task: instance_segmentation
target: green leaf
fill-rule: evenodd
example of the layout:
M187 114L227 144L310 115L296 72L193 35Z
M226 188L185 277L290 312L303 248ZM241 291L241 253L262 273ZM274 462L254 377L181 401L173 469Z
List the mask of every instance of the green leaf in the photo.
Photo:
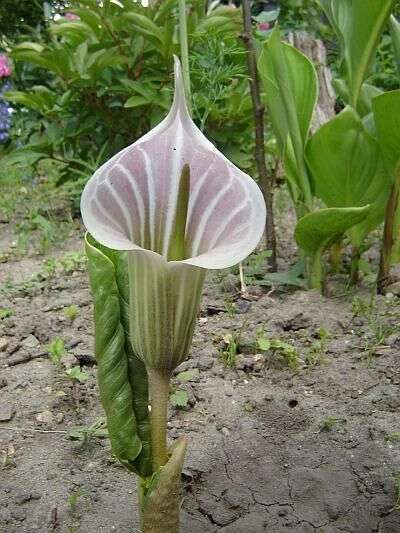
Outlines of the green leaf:
M384 215L386 201L390 186L390 181L383 171L383 164L379 146L377 142L366 130L359 116L352 108L348 107L335 117L320 128L310 139L306 148L306 155L308 164L315 182L316 195L329 207L347 208L364 206L368 204L372 204L368 220L361 226L352 232L351 237L353 244L359 245L367 233L381 221Z
M5 308L0 308L0 320L10 317L12 314L12 313L11 309Z
M186 390L180 390L180 389L171 394L170 398L170 402L173 407L182 408L186 407L188 404L189 398L188 394Z
M324 209L308 214L298 221L295 231L295 239L299 246L304 250L306 254L311 256L324 250L340 238L348 229L364 220L368 215L370 209L369 205L363 207L343 208L330 208Z
M363 82L368 76L371 63L382 32L393 7L393 0L319 0L322 5L338 36L342 43L342 52L346 73L346 78L350 95L350 104L356 109Z
M177 374L176 378L183 383L194 381L198 381L199 373L198 369L190 369L192 370L183 371Z
M317 98L317 77L314 67L307 57L290 45L281 42L279 29L275 27L270 37L264 44L258 63L258 68L264 88L264 97L268 110L268 114L282 154L287 175L291 186L292 194L296 197L296 190L301 191L305 201L311 204L311 188L307 171L304 160L304 148Z
M159 26L154 23L151 19L146 16L136 13L130 12L124 14L124 17L133 23L133 29L139 34L156 41L159 44L163 44L163 35L161 30Z
M372 99L379 95L384 91L374 86L367 83L363 83L361 89L359 98L357 104L357 111L361 117L367 116L372 110ZM344 79L334 79L333 84L334 88L338 95L342 98L345 103L350 104L350 97L347 84Z
M81 366L76 366L66 370L66 374L70 379L74 381L78 381L80 383L85 383L89 377L87 373L82 371L80 367Z
M88 234L86 240L86 251L88 259L88 268L94 305L95 337L95 350L98 367L98 379L101 399L107 418L107 425L112 448L115 455L128 469L133 470L144 476L148 475L151 470L150 465L139 463L140 455L143 450L142 442L138 434L138 425L136 417L135 406L139 403L148 405L148 398L142 398L143 386L137 389L133 388L130 378L129 359L133 354L128 357L127 349L128 339L123 323L125 310L127 305L124 299L127 281L126 272L120 260L121 254L107 249L97 244Z
M262 351L267 351L271 348L271 344L270 340L264 337L261 337L257 339L257 348Z
M400 164L400 90L383 93L383 94L374 98L372 103L375 123L378 138L384 158L385 167L392 178L394 179L397 166Z
M400 75L400 22L396 19L394 15L391 15L390 20L390 27L393 45L395 54L395 58L399 75Z
M146 97L142 96L132 96L125 102L124 107L126 108L130 108L137 107L150 104L151 102Z

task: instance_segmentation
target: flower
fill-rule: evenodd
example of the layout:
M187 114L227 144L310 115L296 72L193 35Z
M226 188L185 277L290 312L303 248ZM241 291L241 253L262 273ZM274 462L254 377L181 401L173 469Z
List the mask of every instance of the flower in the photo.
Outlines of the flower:
M69 12L65 14L64 17L69 20L80 20L80 17L77 15L73 13L72 13Z
M130 300L130 338L134 351L147 367L170 371L185 359L190 344L199 305L206 269L226 268L241 261L255 249L263 233L266 216L265 204L260 190L254 180L229 162L206 138L195 125L190 117L185 101L180 62L175 58L175 93L172 106L166 118L157 126L140 139L117 154L95 172L83 191L81 205L83 221L90 234L102 245L112 249L127 252Z
M7 56L4 54L0 54L0 78L5 77L9 77L12 73Z
M260 31L265 32L269 31L270 27L271 29L271 24L268 22L259 22L257 26Z

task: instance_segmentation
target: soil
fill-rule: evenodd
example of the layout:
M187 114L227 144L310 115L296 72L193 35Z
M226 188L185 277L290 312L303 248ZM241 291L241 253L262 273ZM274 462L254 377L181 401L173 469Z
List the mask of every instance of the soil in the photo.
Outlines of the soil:
M373 313L368 313L349 291L326 299L313 291L254 291L253 299L236 301L236 313L227 313L226 292L233 284L230 275L222 279L209 276L190 357L177 371L195 369L191 381L182 385L176 378L175 387L188 391L188 407L170 409L169 438L186 435L190 442L183 476L182 533L269 533L400 532L399 489L394 476L400 472L399 318L400 300L395 296L377 297ZM12 315L0 321L0 533L62 532L103 533L138 533L136 480L111 457L108 439L93 437L84 442L69 439L68 432L77 426L88 426L103 416L92 363L93 345L91 300L86 272L78 269L68 273L62 271L44 280L39 277L27 288L8 287L0 297L0 308L11 309ZM300 367L293 371L277 353L259 351L254 341L261 327L267 337L293 344L300 352ZM19 279L27 279L42 268L42 257L1 264L0 279L2 284L17 271ZM241 331L240 352L229 368L220 356L227 334ZM46 345L57 336L64 340L68 351L60 369L47 356ZM89 377L85 383L74 386L64 376L65 369L80 363ZM74 304L80 309L74 322L65 316L62 308ZM82 250L80 233L68 243L68 249ZM329 334L325 342L319 341L321 328ZM9 234L7 225L3 224L0 231Z

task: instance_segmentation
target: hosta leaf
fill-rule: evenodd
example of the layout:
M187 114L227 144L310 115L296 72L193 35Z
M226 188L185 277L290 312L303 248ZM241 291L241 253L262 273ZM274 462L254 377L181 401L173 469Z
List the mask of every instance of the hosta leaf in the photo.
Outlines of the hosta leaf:
M366 233L372 229L383 218L385 202L390 186L390 181L383 171L381 154L378 143L366 130L357 113L351 108L347 108L338 115L319 129L310 139L306 148L306 155L309 167L314 178L317 196L323 200L328 207L354 207L372 204L368 220L358 231L352 233L353 244L360 244Z
M296 226L295 235L296 243L309 255L313 255L325 249L337 240L349 229L353 226L362 222L368 215L371 206L363 206L365 207L343 208L332 208L322 209L306 215L300 219Z
M317 98L317 79L315 69L307 57L290 45L280 42L280 31L276 28L264 45L258 64L258 68L264 88L264 97L268 110L269 117L280 148L281 153L284 159L285 169L293 187L297 188L304 192L310 189L307 172L304 161L304 148Z

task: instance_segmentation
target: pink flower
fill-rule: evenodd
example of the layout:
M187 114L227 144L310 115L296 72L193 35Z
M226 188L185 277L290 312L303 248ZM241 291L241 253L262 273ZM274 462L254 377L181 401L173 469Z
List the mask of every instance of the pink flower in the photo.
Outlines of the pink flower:
M259 23L258 24L258 28L259 30L264 32L268 31L271 27L270 23L268 22L261 22Z
M0 54L0 78L5 77L9 77L12 73L10 65L7 56L4 54Z
M64 15L66 19L71 20L80 20L80 17L78 15L71 13L67 13Z

